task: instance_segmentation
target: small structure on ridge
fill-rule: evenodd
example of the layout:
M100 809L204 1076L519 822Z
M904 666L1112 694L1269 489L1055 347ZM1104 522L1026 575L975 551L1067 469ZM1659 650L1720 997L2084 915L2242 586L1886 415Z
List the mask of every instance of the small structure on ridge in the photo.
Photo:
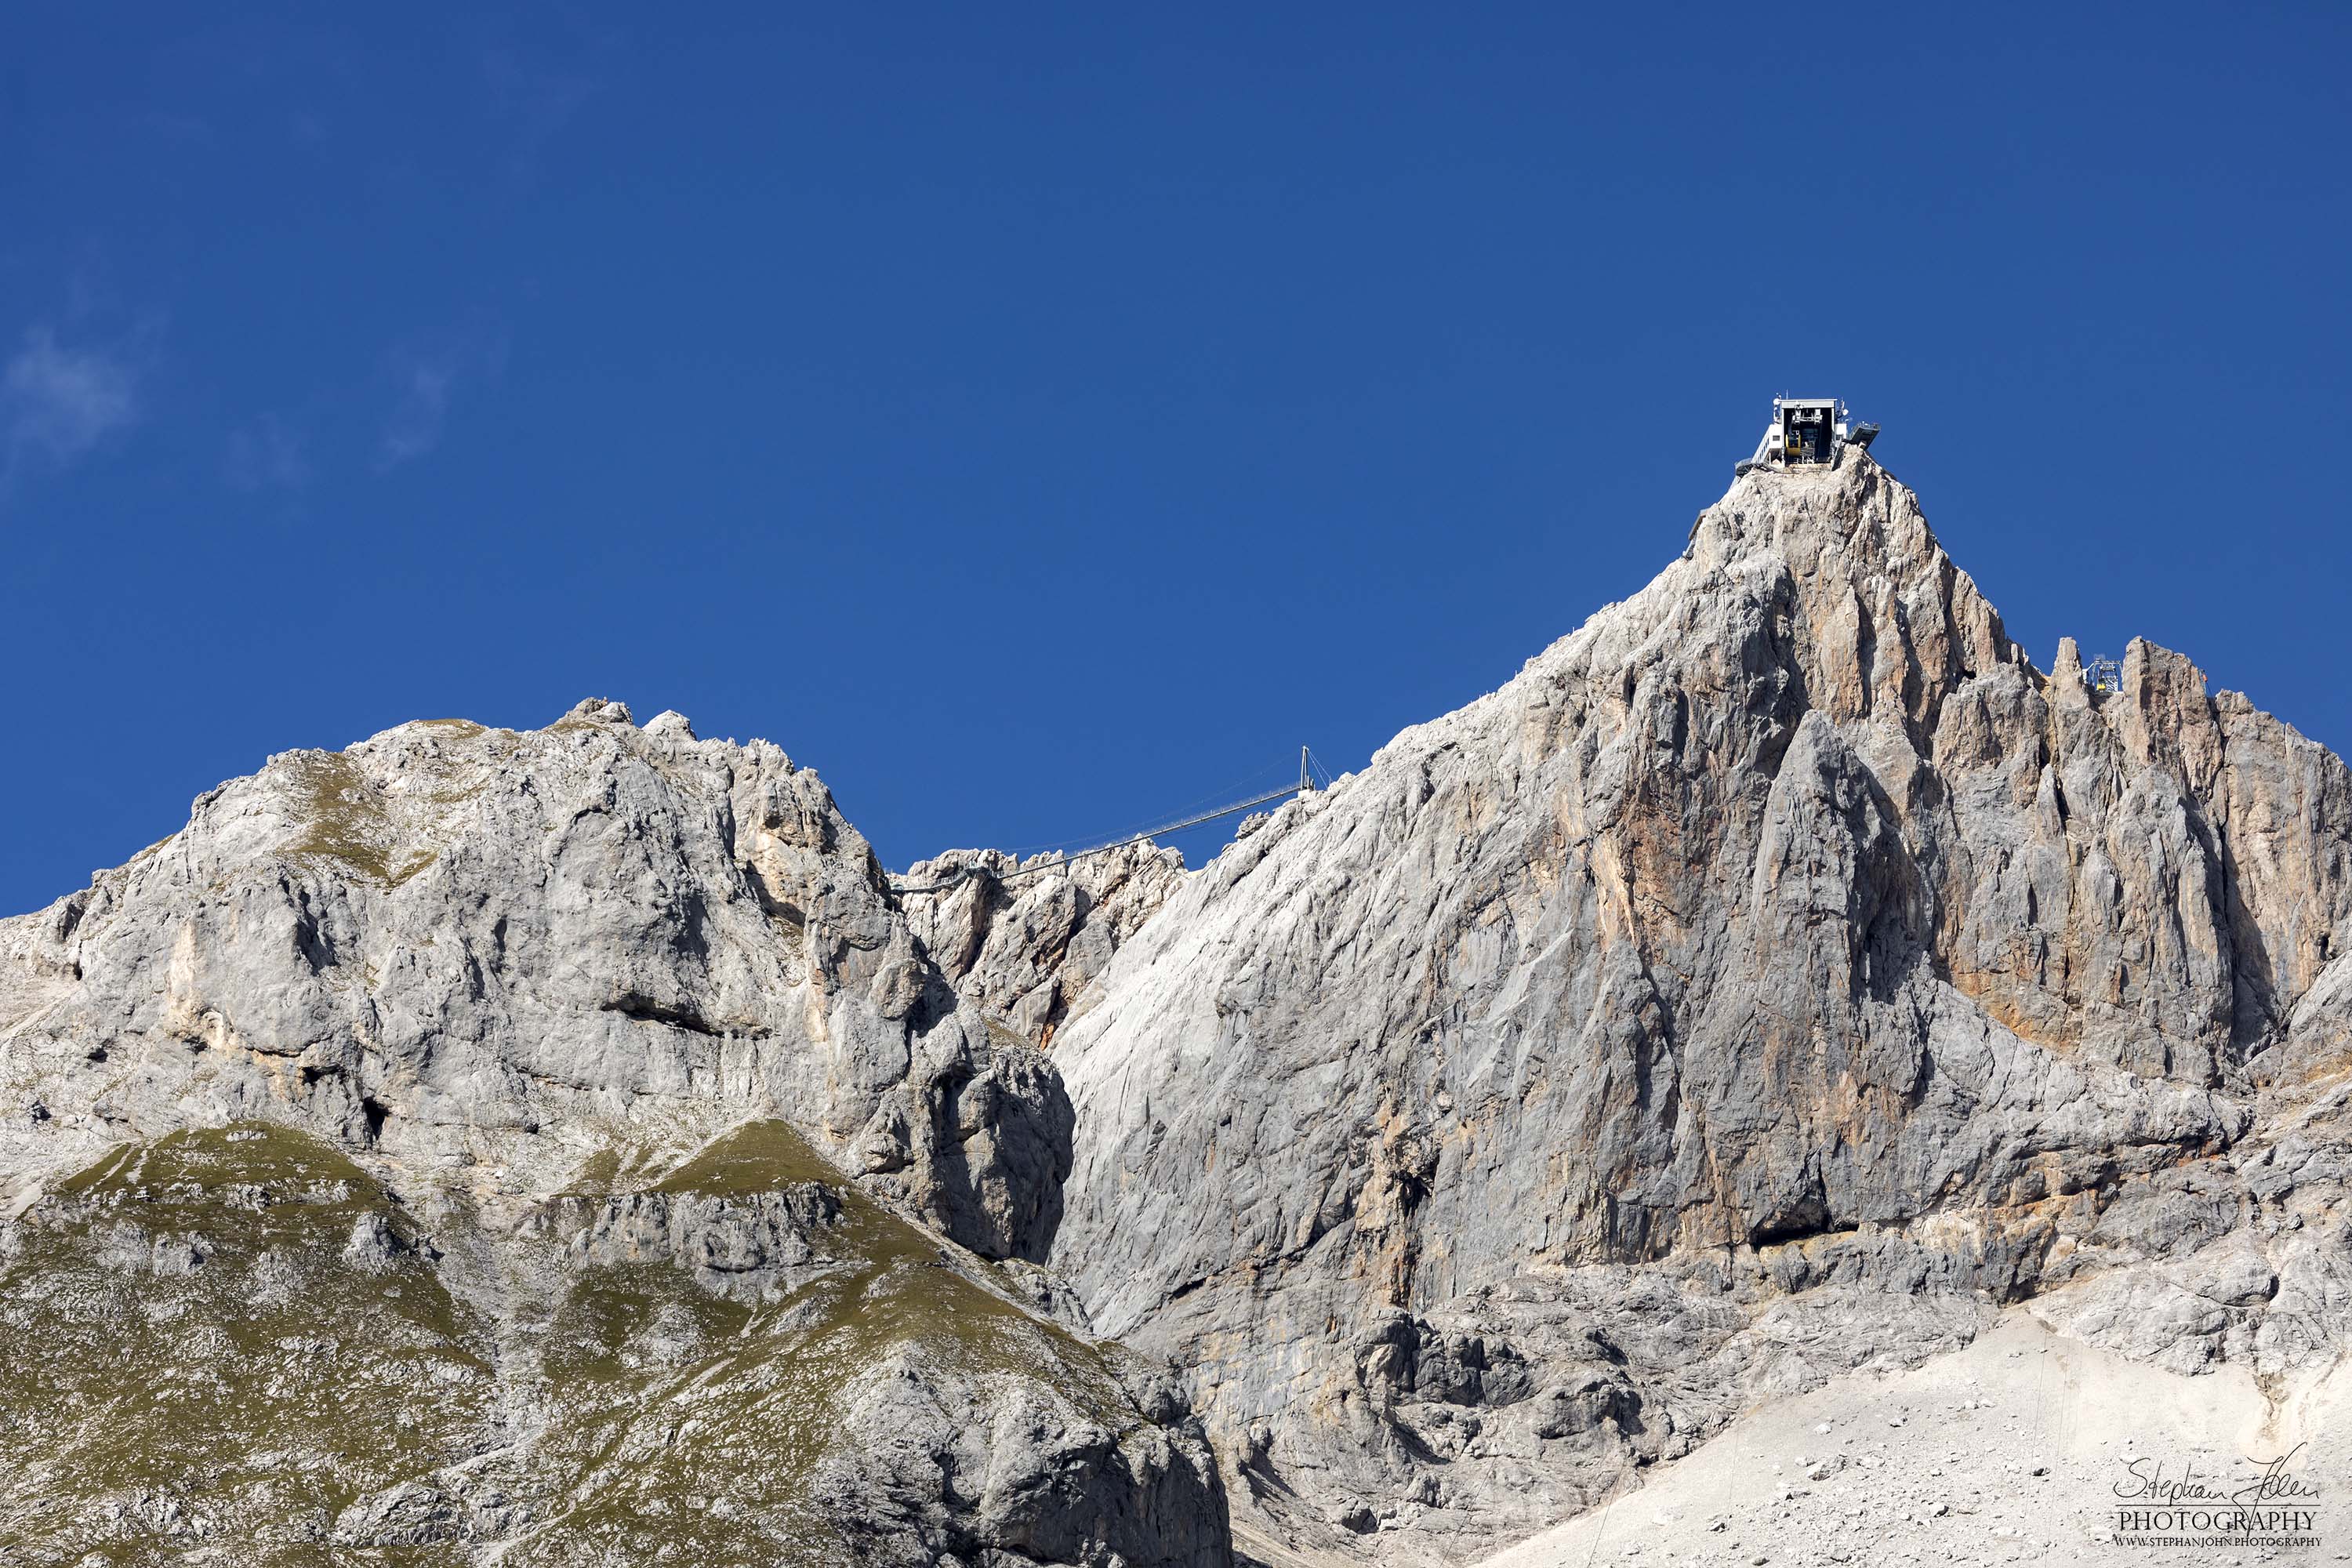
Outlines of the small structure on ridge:
M1798 398L1783 396L1773 399L1771 420L1752 456L1736 464L1735 474L1743 475L1759 468L1776 469L1804 467L1833 466L1845 445L1866 449L1879 432L1878 425L1868 423L1850 426L1849 409L1837 398Z

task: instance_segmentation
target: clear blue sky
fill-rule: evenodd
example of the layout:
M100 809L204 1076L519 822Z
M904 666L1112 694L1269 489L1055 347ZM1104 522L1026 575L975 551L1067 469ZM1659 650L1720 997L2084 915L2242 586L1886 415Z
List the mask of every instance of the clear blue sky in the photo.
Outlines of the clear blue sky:
M518 13L29 5L14 9L0 54L0 648L9 678L0 912L34 909L180 826L195 794L293 746L339 746L415 716L539 726L592 692L688 713L704 734L770 737L820 773L891 864L956 844L1031 844L1118 829L1314 746L1337 767L1485 689L1674 555L1782 391L1836 393L1886 427L1879 449L2042 665L2064 632L2107 651L2146 634L2332 745L2352 743L2344 633L2349 16L2345 6L1953 7L1924 25L1888 8L1824 5L1815 32L1751 5L1630 18L1599 7L697 7L693 25L632 6Z

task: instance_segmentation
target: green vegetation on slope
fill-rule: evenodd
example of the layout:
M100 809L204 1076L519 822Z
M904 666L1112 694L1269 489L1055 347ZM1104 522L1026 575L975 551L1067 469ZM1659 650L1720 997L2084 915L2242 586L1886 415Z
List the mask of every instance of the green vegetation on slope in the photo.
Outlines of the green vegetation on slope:
M651 1189L677 1199L740 1199L812 1180L834 1190L841 1217L816 1240L833 1268L774 1303L741 1309L698 1289L680 1269L638 1266L586 1270L549 1331L546 1373L562 1392L568 1416L543 1442L547 1458L562 1455L582 1478L570 1503L509 1555L514 1563L570 1565L613 1562L763 1563L817 1568L844 1561L844 1548L817 1497L824 1463L845 1441L843 1425L854 1384L906 1357L939 1384L990 1385L1005 1377L1043 1381L1115 1431L1139 1419L1098 1350L1022 1310L953 1268L936 1241L849 1184L785 1122L750 1122L692 1156Z
M209 1541L241 1566L371 1562L404 1568L455 1568L491 1539L516 1568L647 1563L830 1568L848 1559L839 1489L877 1486L873 1435L854 1430L857 1405L879 1383L932 1402L905 1443L961 1433L1011 1384L1051 1390L1112 1433L1141 1422L1100 1351L1021 1310L984 1284L985 1268L882 1207L780 1121L740 1126L664 1173L642 1170L643 1149L591 1158L552 1215L586 1221L605 1199L657 1198L688 1233L778 1211L779 1195L814 1182L831 1190L835 1216L801 1229L814 1254L761 1293L706 1289L688 1257L588 1263L564 1224L497 1243L496 1285L476 1266L453 1298L412 1220L378 1182L327 1142L264 1124L193 1131L118 1150L59 1185L0 1248L0 1324L16 1349L0 1366L0 1538L29 1560L76 1563L95 1548L121 1565L168 1561ZM408 1504L383 1506L404 1482Z
M465 1457L491 1408L486 1335L412 1249L413 1229L382 1187L322 1140L281 1128L260 1125L176 1133L147 1147L121 1150L71 1180L21 1224L0 1271L0 1324L13 1348L0 1363L0 1469L18 1477L0 1533L26 1552L120 1548L119 1563L144 1561L166 1541L244 1540L243 1563L314 1563L335 1514L355 1498ZM391 1240L361 1264L342 1258L355 1228L373 1220Z

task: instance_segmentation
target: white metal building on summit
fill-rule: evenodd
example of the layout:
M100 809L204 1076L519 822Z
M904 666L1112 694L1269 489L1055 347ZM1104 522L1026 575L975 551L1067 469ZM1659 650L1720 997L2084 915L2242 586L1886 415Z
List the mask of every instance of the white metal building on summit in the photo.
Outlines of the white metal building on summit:
M1736 464L1735 474L1744 475L1757 468L1784 469L1794 467L1834 465L1841 447L1849 445L1866 449L1879 433L1879 426L1869 422L1849 427L1849 410L1841 399L1775 397L1770 420L1752 456Z

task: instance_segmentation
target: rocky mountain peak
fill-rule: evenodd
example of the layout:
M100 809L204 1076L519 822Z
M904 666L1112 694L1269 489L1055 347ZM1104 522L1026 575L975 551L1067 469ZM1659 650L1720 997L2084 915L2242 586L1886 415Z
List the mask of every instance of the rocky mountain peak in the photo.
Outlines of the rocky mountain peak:
M996 1559L1213 1566L1229 1562L1222 1490L1196 1424L1163 1372L1078 1337L1079 1307L1043 1269L1071 1158L1069 1102L1045 1056L951 985L821 780L771 743L702 740L674 712L637 728L625 703L593 698L539 731L441 720L402 725L338 752L292 751L197 799L182 831L42 912L0 925L0 1321L43 1346L0 1375L16 1460L39 1495L4 1500L12 1542L278 1537L297 1525L311 1549L478 1552L547 1538L634 1562L670 1553L806 1564ZM220 1380L202 1415L127 1426L100 1387L129 1344L144 1368ZM941 1492L943 1473L991 1478L983 1490ZM325 1430L324 1409L364 1412L351 1432Z
M898 909L874 856L817 776L770 743L697 740L680 715L635 728L625 704L591 698L541 731L512 731L452 720L404 724L338 752L291 752L198 799L183 831L30 921L7 922L0 986L16 1072L50 1104L90 1109L12 1135L19 1173L92 1157L111 1140L257 1116L287 1118L446 1180L557 1187L579 1144L543 1132L661 1107L687 1148L748 1113L780 1114L810 1130L847 1165L984 1253L1042 1255L1067 1156L1066 1105L1041 1058L957 1000Z
M817 776L772 744L698 739L687 719L593 697L539 731L413 722L338 752L290 752L197 799L184 829L0 936L0 1319L37 1354L0 1378L0 1399L89 1487L6 1516L60 1549L155 1504L105 1407L80 1398L131 1321L151 1362L199 1361L163 1297L268 1321L235 1386L306 1390L299 1411L212 1400L234 1430L142 1429L141 1454L271 1453L337 1364L399 1347L369 1397L386 1447L207 1491L343 1549L457 1542L497 1552L584 1520L635 1557L662 1545L782 1562L1225 1563L1229 1495L1241 1537L1333 1562L1447 1563L1591 1505L1769 1396L1962 1345L2007 1310L2182 1373L2233 1366L2276 1384L2352 1343L2343 1173L2352 1168L2352 776L2337 758L2144 640L2095 688L2071 640L2042 674L1933 536L1912 492L1853 449L1833 467L1742 476L1652 583L1551 645L1494 694L1398 735L1360 771L1272 811L1198 872L1148 844L1071 858L957 850L890 879ZM656 1517L614 1497L693 1498L719 1476L727 1492Z
M1077 1158L1055 1250L1103 1328L1200 1364L1213 1426L1260 1458L1250 1496L1277 1515L1317 1488L1366 1528L1433 1530L1560 1504L1544 1487L1605 1485L1610 1465L1645 1463L1662 1432L1698 1431L1776 1352L1753 1337L1771 1316L1862 1315L1877 1347L1906 1340L1872 1304L1948 1293L1955 1334L1977 1309L2126 1272L2140 1246L2100 1227L2115 1204L2200 1184L2208 1163L2252 1135L2263 1089L2344 1070L2341 958L2352 913L2352 788L2340 761L2151 644L2134 643L2116 693L2089 690L2071 648L2046 677L2007 637L1996 611L1935 540L1913 494L1863 453L1828 469L1749 473L1698 518L1681 557L1468 708L1400 733L1361 773L1291 806L1187 883L1117 956L1054 1052L1078 1115ZM1606 1333L1620 1370L1643 1355L1617 1338L1626 1315L1685 1324L1664 1342L1723 1356L1717 1375L1653 1368L1683 1392L1609 1417L1621 1439L1520 1490ZM2173 1352L2190 1362L2229 1354L2219 1318Z

